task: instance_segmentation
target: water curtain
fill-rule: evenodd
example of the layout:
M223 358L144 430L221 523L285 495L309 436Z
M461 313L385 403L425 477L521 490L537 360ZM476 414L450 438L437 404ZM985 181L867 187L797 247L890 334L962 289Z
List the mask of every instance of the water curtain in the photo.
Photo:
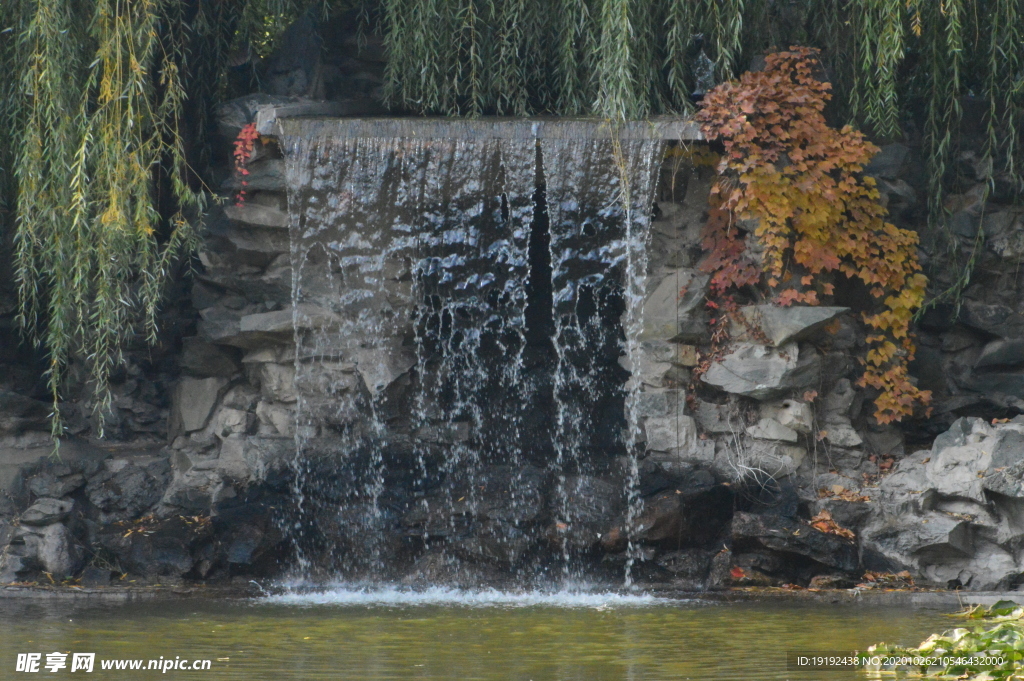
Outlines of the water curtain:
M296 388L299 395L293 509L286 529L295 541L301 572L394 578L429 553L452 558L480 558L524 575L583 576L583 557L611 513L635 519L638 430L627 366L636 366L650 215L663 142L658 135L595 134L594 123L569 122L539 131L536 123L287 120L281 139L286 158L292 250Z

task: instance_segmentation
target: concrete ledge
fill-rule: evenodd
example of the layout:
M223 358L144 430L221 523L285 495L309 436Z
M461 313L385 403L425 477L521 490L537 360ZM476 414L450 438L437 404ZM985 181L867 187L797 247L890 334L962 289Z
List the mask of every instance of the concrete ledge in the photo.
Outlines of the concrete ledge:
M289 137L448 139L478 140L483 139L608 139L616 138L624 140L703 140L698 124L687 118L677 117L657 117L647 120L616 123L609 120L590 118L510 118L492 117L465 119L432 117L416 118L369 118L287 117L284 111L276 117L273 134Z

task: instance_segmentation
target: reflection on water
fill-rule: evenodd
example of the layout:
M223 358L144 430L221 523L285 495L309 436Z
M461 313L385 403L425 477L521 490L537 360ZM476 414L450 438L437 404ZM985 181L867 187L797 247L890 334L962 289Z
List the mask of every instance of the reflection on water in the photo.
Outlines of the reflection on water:
M166 678L281 680L316 679L372 680L397 679L438 680L444 679L589 681L609 679L750 681L791 679L822 681L867 678L857 671L786 671L785 651L837 652L861 649L879 640L914 643L951 624L939 611L902 608L781 604L714 604L615 594L513 594L491 591L465 593L436 589L416 593L402 590L365 591L340 589L318 593L285 595L254 601L198 600L144 604L90 606L10 600L0 602L0 680L65 677L69 670L28 676L15 671L16 654L29 652L96 652L97 666L90 679L141 679L165 676L156 671L102 671L99 660L116 658L145 659L182 657L213 660L211 671L168 671Z

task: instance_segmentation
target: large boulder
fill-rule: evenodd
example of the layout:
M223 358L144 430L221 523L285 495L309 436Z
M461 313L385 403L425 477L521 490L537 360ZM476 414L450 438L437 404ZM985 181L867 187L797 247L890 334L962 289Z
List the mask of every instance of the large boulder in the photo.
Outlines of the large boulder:
M228 378L212 377L200 379L188 377L182 377L172 393L172 408L169 424L169 435L172 440L180 434L201 430L206 426L215 406L229 384Z
M850 308L821 306L798 306L782 307L767 304L742 307L741 313L749 326L758 330L776 348L793 341L807 340L840 315L848 312ZM737 329L733 336L737 338L744 333L745 329Z
M909 569L922 579L974 589L1008 588L1016 584L1024 572L1024 565L1017 557L1024 544L1024 422L990 424L978 418L961 418L935 440L931 451L920 451L903 459L880 484L874 496L871 513L861 534L866 567L870 569Z
M788 392L810 387L818 382L821 369L821 357L811 349L801 352L796 342L791 342L781 347L776 348L750 343L739 343L733 350L713 363L701 378L703 382L722 391L761 400L766 400L781 396Z
M171 474L169 461L161 457L140 457L133 459L112 459L105 462L105 470L90 479L84 489L88 498L101 512L101 519L105 522L121 521L137 517L150 509L161 499L170 482Z
M808 559L824 566L853 573L858 567L857 549L854 542L833 534L823 532L802 521L772 514L756 514L737 512L733 518L731 529L734 545L743 549L763 549Z

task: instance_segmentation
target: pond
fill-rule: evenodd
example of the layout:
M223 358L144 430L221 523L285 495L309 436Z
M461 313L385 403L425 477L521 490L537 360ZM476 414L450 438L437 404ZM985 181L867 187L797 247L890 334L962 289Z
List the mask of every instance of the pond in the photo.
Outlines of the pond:
M726 681L867 679L863 672L852 670L787 670L787 652L832 653L862 649L875 642L918 643L931 633L953 626L941 609L814 603L724 603L609 594L504 594L500 592L402 591L364 591L339 589L310 595L290 595L250 600L204 599L122 604L77 604L10 599L0 603L0 681L70 675L74 653L95 653L93 679L172 678L270 680L342 679L355 681L468 679L513 681L676 680L684 679ZM169 667L175 661L210 660L208 670L146 669L150 659ZM17 671L18 653L40 653L39 672L30 676ZM119 660L141 660L142 672L101 668ZM47 653L67 653L66 668L46 671Z

